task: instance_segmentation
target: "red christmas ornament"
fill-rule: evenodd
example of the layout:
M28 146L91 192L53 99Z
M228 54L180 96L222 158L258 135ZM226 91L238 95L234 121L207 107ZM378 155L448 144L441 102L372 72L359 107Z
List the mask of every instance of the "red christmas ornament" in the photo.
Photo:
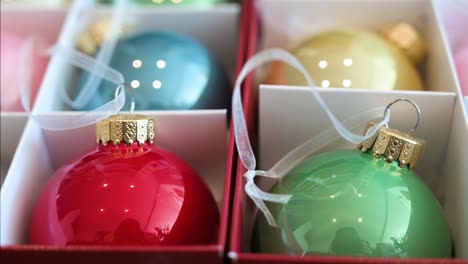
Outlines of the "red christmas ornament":
M31 244L63 245L157 245L204 244L215 242L219 220L219 213L214 199L209 189L200 176L188 165L174 154L152 144L154 136L154 124L152 118L139 115L115 115L99 123L97 127L98 140L101 144L60 168L52 177L42 192L34 210L30 232ZM110 140L114 144L107 144Z

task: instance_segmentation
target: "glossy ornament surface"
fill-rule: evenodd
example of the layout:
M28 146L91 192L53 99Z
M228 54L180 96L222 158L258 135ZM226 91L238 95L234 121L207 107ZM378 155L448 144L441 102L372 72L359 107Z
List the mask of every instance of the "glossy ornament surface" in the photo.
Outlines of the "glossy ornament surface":
M224 2L223 0L134 0L128 2L145 5L151 5L155 6L164 5L185 6L208 6ZM110 0L104 0L101 2L106 3L111 3L114 1Z
M200 176L187 164L175 155L166 150L146 142L142 144L135 142L129 145L123 142L116 146L111 143L106 146L102 144L78 157L57 170L41 193L34 210L30 231L30 240L32 244L39 244L63 246L68 245L139 245L144 246L169 245L206 244L215 243L219 221L219 212L215 201L209 189Z
M408 57L397 47L387 40L372 32L353 30L335 30L321 33L305 40L291 51L306 68L317 86L326 88L330 87L355 88L378 90L423 90L423 83L415 67ZM294 69L281 63L274 63L265 82L270 84L307 85L303 75Z
M305 255L334 255L396 257L421 257L450 258L452 251L452 245L449 227L444 218L442 210L434 196L414 172L405 167L401 169L396 160L388 164L383 157L376 159L370 154L355 150L344 150L322 154L306 160L293 169L272 188L271 193L292 194L290 201L286 205L269 204L269 208L278 221L278 228L269 226L262 214L257 216L253 234L253 250L257 252Z
M223 109L228 108L230 89L225 75L220 66L207 48L195 40L187 36L175 33L165 32L148 32L122 39L118 42L109 65L122 73L127 83L132 86L136 102L136 110L175 110L198 109ZM114 97L115 85L108 82L102 82L92 99L82 110L90 110L102 105ZM78 92L80 92L89 75L85 72L81 78ZM126 108L129 104L128 99Z
M454 56L454 59L458 76L463 95L468 97L468 41L466 41L464 45L459 48L456 52Z
M0 85L1 91L1 111L24 111L21 101L21 96L20 87L22 82L25 82L25 78L30 78L30 91L33 102L37 94L44 74L47 66L48 58L42 55L37 45L34 45L34 49L31 53L33 57L29 59L31 63L27 65L23 65L23 67L29 67L29 69L20 69L19 64L22 60L22 53L29 52L25 50L25 45L29 44L28 39L9 32L2 32L0 38L1 43L0 58L1 63L0 67L1 77L1 81ZM22 76L22 70L32 76Z

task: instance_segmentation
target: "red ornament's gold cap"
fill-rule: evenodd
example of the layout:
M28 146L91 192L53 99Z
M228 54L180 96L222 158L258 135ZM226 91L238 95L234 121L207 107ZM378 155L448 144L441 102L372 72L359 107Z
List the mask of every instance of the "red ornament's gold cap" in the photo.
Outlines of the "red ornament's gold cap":
M366 152L372 149L374 157L379 157L383 154L388 162L398 161L401 168L409 165L409 169L413 169L417 162L422 152L425 143L423 140L413 137L408 134L395 129L384 127L380 127L377 133L372 137L357 146L361 151ZM371 123L364 132L365 135L369 128L375 124Z
M107 145L109 141L112 141L114 145L118 145L122 142L129 144L136 142L142 144L147 141L152 144L155 137L154 129L155 129L154 121L153 117L149 116L132 114L118 114L112 116L97 123L96 127L97 143L100 144Z
M398 23L389 27L382 32L382 35L389 41L398 47L415 65L420 63L424 58L426 54L427 49L426 44L422 37L414 27L409 24L405 23Z

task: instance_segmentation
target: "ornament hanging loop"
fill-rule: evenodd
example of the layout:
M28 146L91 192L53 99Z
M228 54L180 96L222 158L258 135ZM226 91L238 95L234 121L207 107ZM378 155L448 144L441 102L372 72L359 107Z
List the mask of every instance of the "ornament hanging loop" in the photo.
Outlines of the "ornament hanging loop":
M122 87L125 87L127 90L131 100L130 105L130 113L133 113L135 109L135 98L134 94L133 89L131 86L126 83L122 83L117 89L115 95L117 98L117 93L118 95L120 89L122 89Z
M413 101L409 99L405 98L400 98L392 102L388 105L387 106L384 111L384 118L392 105L398 102L402 101L407 102L413 105L417 113L417 120L415 126L407 133L410 134L415 131L418 127L421 119L421 113L420 109L417 104ZM386 126L387 127L388 127L387 123Z

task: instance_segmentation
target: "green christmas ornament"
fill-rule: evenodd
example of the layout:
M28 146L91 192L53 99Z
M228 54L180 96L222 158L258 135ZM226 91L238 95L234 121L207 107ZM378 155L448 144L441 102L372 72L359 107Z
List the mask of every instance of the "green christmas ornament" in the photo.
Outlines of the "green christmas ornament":
M309 158L294 168L277 183L269 192L275 194L292 194L291 199L285 204L267 203L268 207L276 220L278 227L269 226L263 214L258 213L254 226L252 241L252 250L256 252L301 255L328 255L392 257L409 258L450 258L452 254L452 242L449 227L438 202L432 193L412 170L420 155L424 142L392 128L381 127L376 135L359 146L359 150L345 150L326 153Z

